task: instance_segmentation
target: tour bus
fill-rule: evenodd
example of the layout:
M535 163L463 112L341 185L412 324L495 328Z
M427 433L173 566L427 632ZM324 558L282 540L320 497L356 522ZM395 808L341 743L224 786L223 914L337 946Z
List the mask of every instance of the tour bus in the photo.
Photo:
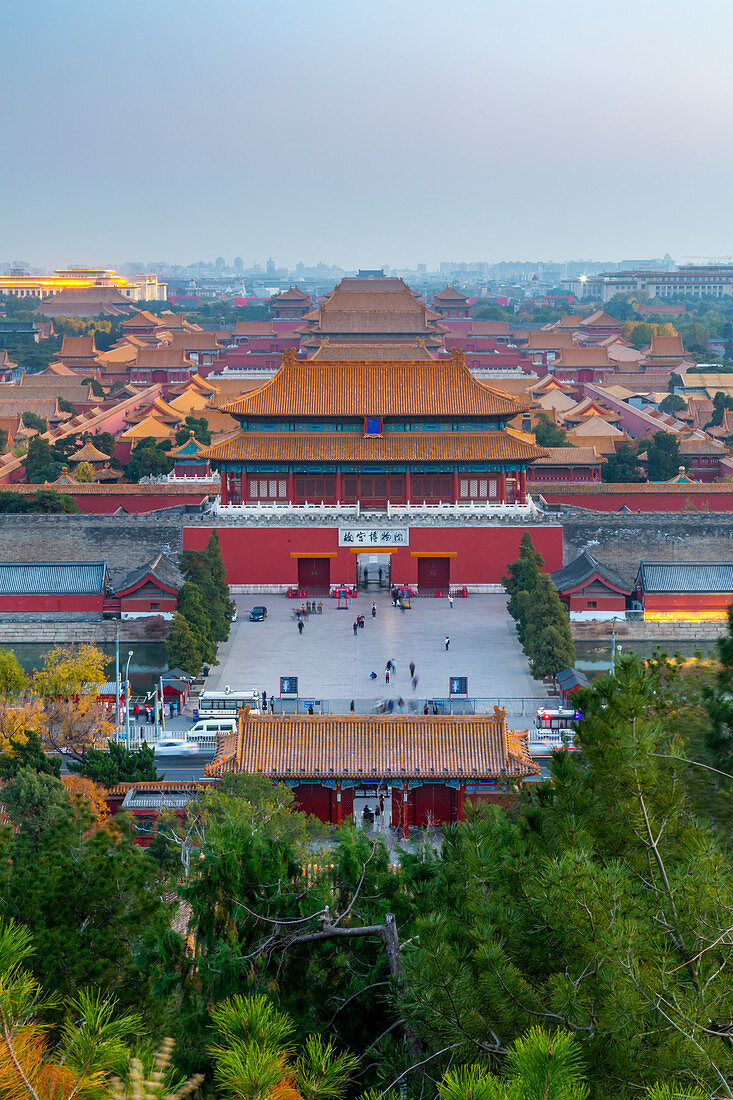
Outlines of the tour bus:
M240 709L248 706L251 713L261 714L261 700L259 692L250 690L234 690L227 687L222 691L204 690L199 694L194 714L194 719L203 719L219 717L226 718L236 718Z
M534 730L530 732L528 748L531 753L541 754L549 752L555 749L575 750L575 730L572 725L583 719L580 710L565 708L540 708L537 712Z

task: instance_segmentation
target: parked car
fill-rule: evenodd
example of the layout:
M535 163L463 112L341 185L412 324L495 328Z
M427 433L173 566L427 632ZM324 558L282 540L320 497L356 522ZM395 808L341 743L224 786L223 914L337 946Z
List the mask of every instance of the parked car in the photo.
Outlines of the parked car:
M166 738L153 743L152 747L156 756L170 755L197 755L199 750L197 743L181 738Z
M231 619L230 621L233 623L237 622L238 616L238 609L235 607L232 614Z
M249 613L249 621L263 621L267 616L267 608L264 606L254 606Z
M211 718L201 719L194 724L188 731L188 738L197 738L204 737L215 738L218 733L234 733L237 729L237 717L209 717Z

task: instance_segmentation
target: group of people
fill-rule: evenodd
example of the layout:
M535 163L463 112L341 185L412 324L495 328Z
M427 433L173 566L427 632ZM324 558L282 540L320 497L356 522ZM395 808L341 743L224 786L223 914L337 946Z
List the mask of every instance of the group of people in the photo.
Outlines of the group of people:
M323 614L323 604L320 600L317 604L315 601L306 601L301 604L300 608L291 609L291 618L297 622L298 631L302 635L304 628L304 624L311 614Z
M356 638L358 634L359 629L363 629L365 626L365 617L363 614L357 616L353 623L353 633Z

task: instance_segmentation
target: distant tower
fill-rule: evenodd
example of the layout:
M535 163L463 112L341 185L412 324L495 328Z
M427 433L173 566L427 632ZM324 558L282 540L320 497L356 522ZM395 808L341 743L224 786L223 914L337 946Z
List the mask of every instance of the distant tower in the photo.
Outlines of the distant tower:
M243 271L243 261L242 257L238 256L234 260L234 267L237 272L240 273Z
M467 296L458 291L453 287L446 286L444 290L435 293L433 297L432 308L441 314L443 324L452 331L466 332L471 328L471 321Z

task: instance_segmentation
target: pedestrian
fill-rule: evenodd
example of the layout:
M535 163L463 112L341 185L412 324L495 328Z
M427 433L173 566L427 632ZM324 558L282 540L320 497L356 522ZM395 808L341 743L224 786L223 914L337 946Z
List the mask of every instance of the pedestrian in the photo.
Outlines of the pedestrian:
M355 620L353 624L353 633L355 637L357 636L359 627L358 620Z
M270 698L270 708L271 714L274 714L274 710L275 702L273 695Z
M411 661L409 665L410 674L411 678L413 678L415 674L415 666L416 668L414 661Z
M322 601L319 601L318 606L318 615L322 614L323 610L323 605Z
M392 666L392 662L389 658L388 660L385 667L386 671L392 671L393 665Z
M135 704L134 712L135 716L135 718L139 718L140 709L139 705Z
M310 704L308 708L308 713L311 717L314 713L314 709L312 704Z
M370 673L370 677L369 675L370 680L376 680L377 676L376 672L372 670Z
M365 618L362 614L359 618L359 625L362 629L363 628L365 627Z
M388 686L390 682L390 670L388 666L385 671L385 682Z
M438 712L439 714L437 703L436 705L434 702L432 711L433 715L438 715Z
M429 708L427 704L428 703L426 703L423 709L423 713L424 715L428 715L429 713Z
M404 701L402 697L398 697L397 703L401 710L404 710Z
M418 679L417 675L413 675L411 680L413 693L416 692L418 683Z
M355 701L352 699L350 703L350 711L352 714L355 710Z
M302 635L304 627L304 623L303 623L302 619L298 621L298 628L299 634L301 634Z
M450 646L450 638L447 634L444 638L444 640L445 650L448 651Z
M453 607L453 596L449 591L448 596L448 598L449 606L452 611Z
M390 699L388 703L387 708L389 713L392 714L394 710L394 700Z
M391 662L391 671L393 675L396 675L396 663L392 657Z
M267 694L266 690L263 690L261 694L262 698L262 702L263 710L266 711L267 707Z
M371 610L372 618L376 618L377 610L375 602L374 604L373 602Z

